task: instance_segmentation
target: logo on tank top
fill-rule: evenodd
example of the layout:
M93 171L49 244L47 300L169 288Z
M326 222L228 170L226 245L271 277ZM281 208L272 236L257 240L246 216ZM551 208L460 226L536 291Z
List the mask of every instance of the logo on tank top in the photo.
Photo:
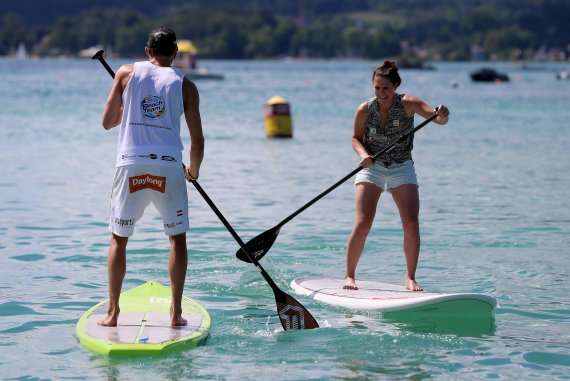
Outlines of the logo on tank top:
M148 119L155 119L159 118L165 114L166 110L165 103L162 97L155 95L151 96L145 96L141 102L141 111L144 117Z

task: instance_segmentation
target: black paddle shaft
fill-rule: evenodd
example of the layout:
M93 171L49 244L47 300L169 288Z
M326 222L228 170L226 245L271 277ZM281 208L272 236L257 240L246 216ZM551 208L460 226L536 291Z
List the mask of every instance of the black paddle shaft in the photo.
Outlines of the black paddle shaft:
M192 183L220 220L248 257L249 261L253 263L259 270L264 278L273 290L277 306L277 309L281 324L284 330L307 329L319 328L318 324L310 312L295 299L281 290L276 284L250 251L240 237L226 219L207 194L196 180L191 180Z
M273 290L277 306L278 315L282 326L284 330L309 329L319 328L318 324L310 312L295 299L281 290L272 279L255 258L255 257L249 250L245 244L197 181L193 179L192 183L198 191L243 250L250 260L260 271L263 277ZM115 74L103 58L103 50L99 50L91 59L98 59L112 77L115 78Z
M349 173L341 179L304 205L272 228L251 239L246 245L254 251L254 257L259 260L268 252L280 231L280 228L339 186L358 172L364 168L361 164L360 166ZM435 114L430 117L413 129L407 132L401 134L386 147L371 157L375 160L381 155L393 149L397 143L407 138L425 126L437 117L437 109ZM243 249L239 249L236 253L237 258L245 262L251 262Z
M319 328L318 324L310 312L295 299L281 290L276 284L250 251L240 237L219 210L197 181L193 179L192 183L198 191L246 254L249 260L260 270L261 274L273 290L277 306L277 310L283 330L310 329Z
M254 255L250 251L237 233L225 218L207 194L195 179L192 183L204 199L220 220L249 258L252 263L259 269L261 273L264 278L269 284L274 291L281 291L271 278L263 268L260 263L256 260Z
M274 227L278 229L281 227L329 193L364 168L361 164L359 167L355 169L331 186L286 218ZM437 117L437 107L436 109L436 113L416 127L408 132L402 134L395 139L386 147L371 157L373 161L381 155L389 151L394 148L396 144L412 135Z

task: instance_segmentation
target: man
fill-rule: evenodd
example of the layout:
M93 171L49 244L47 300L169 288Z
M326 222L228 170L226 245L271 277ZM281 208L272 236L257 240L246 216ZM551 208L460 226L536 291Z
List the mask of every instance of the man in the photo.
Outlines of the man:
M149 60L122 65L116 74L102 117L102 125L107 130L120 125L117 153L116 170L113 187L109 228L112 234L108 257L109 299L108 316L98 323L104 326L116 326L119 314L119 300L122 284L126 271L126 248L128 239L133 233L136 222L142 217L145 208L152 202L162 216L165 232L170 238L169 270L172 293L172 301L170 312L172 326L187 325L186 320L182 318L181 302L187 267L186 232L188 228L188 199L185 179L194 180L198 178L204 150L204 143L199 106L199 94L196 86L177 69L170 67L178 51L175 32L168 28L162 27L151 31L145 50ZM180 136L180 120L183 113L189 129L191 141L189 153L190 165L184 170L182 156L183 145Z

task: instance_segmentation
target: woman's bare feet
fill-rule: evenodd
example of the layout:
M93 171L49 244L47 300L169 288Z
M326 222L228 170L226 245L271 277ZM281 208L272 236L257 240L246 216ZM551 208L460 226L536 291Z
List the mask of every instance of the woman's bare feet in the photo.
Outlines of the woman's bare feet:
M407 279L406 282L406 288L411 291L423 291L423 289L421 286L416 283L415 279Z
M355 279L350 277L345 277L345 284L343 287L343 289L352 290L358 290L358 287L356 286Z

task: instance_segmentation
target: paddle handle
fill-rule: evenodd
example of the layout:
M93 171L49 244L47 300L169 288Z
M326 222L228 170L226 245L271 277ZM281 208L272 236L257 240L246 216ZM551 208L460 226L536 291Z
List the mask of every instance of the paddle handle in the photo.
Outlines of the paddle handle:
M360 166L355 169L307 203L274 227L280 229L284 225L308 208L322 198L335 189L347 180L364 168L361 164ZM436 109L436 113L430 117L413 129L405 133L403 133L395 139L386 147L379 152L372 156L372 160L376 160L381 155L391 150L399 142L405 139L419 130L432 121L437 117L437 107Z
M96 59L99 60L104 67L114 80L115 76L115 74L114 72L103 58L103 50L100 50L92 56L92 59Z

